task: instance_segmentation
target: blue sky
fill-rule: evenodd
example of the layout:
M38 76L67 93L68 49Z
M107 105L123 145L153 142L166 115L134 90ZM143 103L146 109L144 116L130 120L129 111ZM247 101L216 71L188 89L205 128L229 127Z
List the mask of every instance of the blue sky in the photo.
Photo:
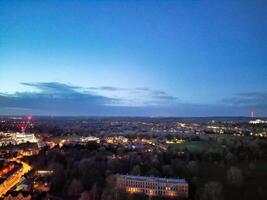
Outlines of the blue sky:
M239 115L248 115L253 109L259 117L267 115L267 14L267 4L265 0L215 1L108 1L9 1L1 0L0 5L0 114L112 115L182 116Z

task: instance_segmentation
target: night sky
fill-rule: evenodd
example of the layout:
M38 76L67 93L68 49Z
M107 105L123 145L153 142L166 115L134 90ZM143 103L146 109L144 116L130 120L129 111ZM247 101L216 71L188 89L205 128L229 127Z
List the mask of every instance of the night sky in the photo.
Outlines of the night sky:
M249 116L252 110L257 116L267 116L267 0L216 1L194 0L130 1L48 1L26 1L0 0L0 114L17 115L31 114L36 115L140 116Z

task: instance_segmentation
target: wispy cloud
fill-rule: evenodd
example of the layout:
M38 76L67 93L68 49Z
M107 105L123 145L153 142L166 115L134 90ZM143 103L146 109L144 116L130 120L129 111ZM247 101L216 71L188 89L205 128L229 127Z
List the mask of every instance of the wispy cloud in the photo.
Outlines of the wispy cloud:
M253 110L257 117L258 116L266 116L267 114L267 92L243 92L245 93L240 93L236 94L231 97L223 98L223 99L219 101L219 103L228 108L236 109L247 113L248 115Z
M110 96L108 95L114 96L114 94L117 98L121 99L120 106L169 106L174 104L178 102L180 100L176 97L168 94L167 92L159 90L155 90L148 88L145 87L141 88L130 88L116 87L105 86L101 87L92 87L86 88L99 94Z
M118 87L106 86L102 86L100 87L89 87L86 89L97 91L130 91L134 92L139 91L150 91L150 89L148 88L130 88Z
M123 88L114 87L108 86L102 86L100 87L89 87L86 89L97 91L114 91L123 90Z
M247 92L245 93L241 93L237 94L232 97L225 98L221 100L221 102L232 106L247 107L259 107L263 106L267 107L267 92Z

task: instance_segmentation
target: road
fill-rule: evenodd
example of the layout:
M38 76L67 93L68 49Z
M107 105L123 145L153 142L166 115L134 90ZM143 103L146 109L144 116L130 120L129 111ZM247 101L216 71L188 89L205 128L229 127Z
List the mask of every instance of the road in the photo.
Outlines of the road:
M31 167L26 163L20 160L21 157L17 157L17 158L10 159L10 161L14 161L22 164L22 168L21 168L0 185L0 197L1 197L8 191L17 184L18 184L23 175L31 170Z

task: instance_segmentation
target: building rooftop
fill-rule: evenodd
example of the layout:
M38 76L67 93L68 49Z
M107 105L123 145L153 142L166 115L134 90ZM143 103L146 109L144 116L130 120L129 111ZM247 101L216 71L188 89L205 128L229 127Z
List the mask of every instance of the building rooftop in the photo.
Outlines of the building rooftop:
M133 180L140 180L145 181L143 180L149 181L149 180L161 182L170 183L177 184L182 183L186 183L188 182L184 179L177 179L167 178L163 178L151 176L140 176L124 175L118 175L126 179Z

